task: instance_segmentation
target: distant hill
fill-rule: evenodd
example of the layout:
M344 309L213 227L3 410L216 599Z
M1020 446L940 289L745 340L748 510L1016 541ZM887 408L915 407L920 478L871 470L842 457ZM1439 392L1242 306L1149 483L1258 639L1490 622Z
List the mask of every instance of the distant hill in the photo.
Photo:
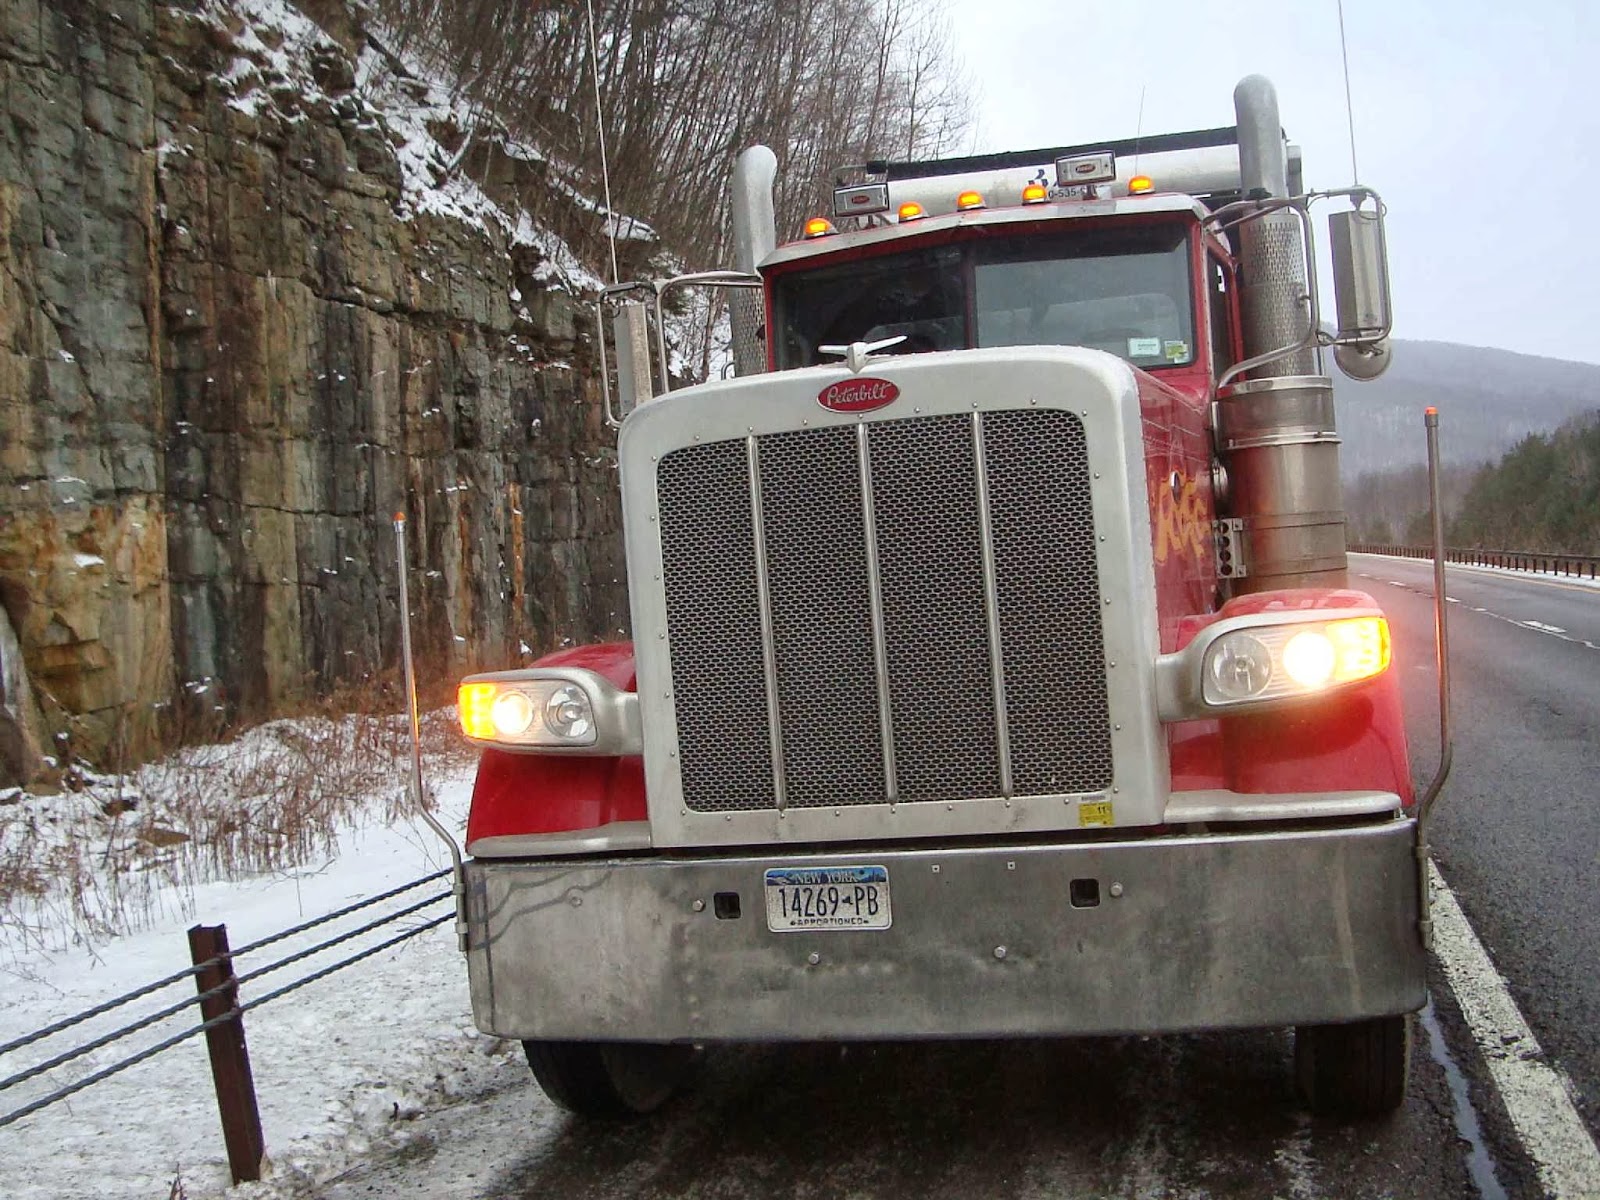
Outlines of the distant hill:
M1447 463L1465 466L1495 461L1530 432L1550 432L1574 415L1600 408L1600 365L1526 355L1503 350L1439 342L1397 340L1392 365L1383 377L1365 384L1347 379L1326 362L1336 381L1342 472L1347 482L1364 473L1400 468L1425 461L1422 409L1437 406L1441 415L1441 453Z

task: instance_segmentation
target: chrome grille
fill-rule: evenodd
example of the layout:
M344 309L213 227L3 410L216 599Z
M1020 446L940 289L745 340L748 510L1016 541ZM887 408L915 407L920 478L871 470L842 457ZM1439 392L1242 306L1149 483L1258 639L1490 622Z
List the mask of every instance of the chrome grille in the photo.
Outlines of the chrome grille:
M1001 792L993 707L974 700L990 693L990 664L970 416L961 415L885 423L870 429L871 471L881 575L899 799L914 801L993 796Z
M984 423L1014 787L1020 796L1094 790L1110 783L1111 748L1093 521L1088 503L1089 464L1080 421L1069 412L1043 411L987 414Z
M854 429L849 427L771 435L757 440L775 651L787 802L799 807L883 802L886 793L880 740L859 470Z
M760 809L773 805L773 765L770 749L750 485L745 443L722 442L669 454L660 463L657 477L667 618L673 634L673 677L683 789L701 811Z
M999 797L1009 767L1014 796L1091 792L1111 786L1112 760L1088 457L1082 422L1071 412L1033 410L953 415L763 435L678 449L661 457L657 479L673 694L684 804L698 812L849 805ZM779 753L774 760L768 691L776 696ZM772 641L763 643L761 553ZM983 574L985 536L994 550L993 592Z

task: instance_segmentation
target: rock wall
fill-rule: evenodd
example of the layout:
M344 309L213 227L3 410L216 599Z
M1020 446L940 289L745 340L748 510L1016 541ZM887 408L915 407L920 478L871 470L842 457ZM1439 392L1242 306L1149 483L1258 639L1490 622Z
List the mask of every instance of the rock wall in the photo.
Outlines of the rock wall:
M0 0L0 592L37 704L0 697L33 748L67 732L77 754L110 759L184 704L252 717L394 668L399 653L393 512L408 512L415 631L427 679L446 683L465 670L513 664L561 640L616 636L627 625L614 456L582 364L589 356L573 298L549 284L542 254L496 224L408 210L400 157L404 139L355 87L364 34L347 12L309 56L310 88L260 67L241 100L241 64L270 57L281 34L197 0Z

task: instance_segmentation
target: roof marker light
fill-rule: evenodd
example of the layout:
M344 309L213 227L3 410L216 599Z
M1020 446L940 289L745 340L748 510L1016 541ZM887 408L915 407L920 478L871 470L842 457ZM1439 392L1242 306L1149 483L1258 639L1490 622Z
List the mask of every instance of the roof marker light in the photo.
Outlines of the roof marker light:
M926 213L922 205L915 201L908 201L899 205L898 214L898 220L903 223L924 217Z
M1133 195L1144 194L1153 191L1153 182L1150 177L1143 175L1136 175L1129 179L1128 188L1129 194Z
M979 191L969 190L960 193L956 201L956 207L958 211L986 208L984 197Z
M1027 204L1041 203L1048 199L1048 190L1044 184L1038 183L1030 183L1024 187L1022 194L1022 203Z
M836 232L835 227L826 217L817 216L806 221L804 228L804 236L809 239L829 235Z

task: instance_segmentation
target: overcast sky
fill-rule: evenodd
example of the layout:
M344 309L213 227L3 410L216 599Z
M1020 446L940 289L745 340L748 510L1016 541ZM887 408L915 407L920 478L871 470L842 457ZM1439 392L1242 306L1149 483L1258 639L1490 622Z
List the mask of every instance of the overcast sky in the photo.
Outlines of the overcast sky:
M1387 202L1396 335L1490 346L1600 363L1600 5L1598 0L1344 0L1360 181L1377 189ZM1284 129L1303 149L1308 187L1343 186L1351 179L1336 0L1233 0L1225 4L1155 0L953 0L947 7L958 47L980 92L978 150L1020 149L1135 136L1142 88L1144 134L1233 125L1232 90L1239 77L1259 71L1277 84Z

